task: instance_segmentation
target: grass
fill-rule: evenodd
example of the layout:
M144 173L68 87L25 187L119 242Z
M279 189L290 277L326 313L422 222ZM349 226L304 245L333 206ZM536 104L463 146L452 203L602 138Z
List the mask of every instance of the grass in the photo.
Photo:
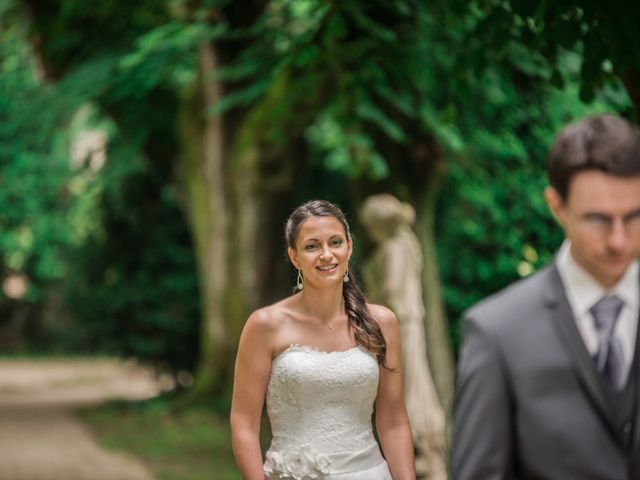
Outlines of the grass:
M173 409L167 400L158 399L140 404L112 404L81 412L82 419L94 430L100 444L106 448L127 453L136 457L146 464L158 480L243 480L233 460L227 416L204 407L196 406Z

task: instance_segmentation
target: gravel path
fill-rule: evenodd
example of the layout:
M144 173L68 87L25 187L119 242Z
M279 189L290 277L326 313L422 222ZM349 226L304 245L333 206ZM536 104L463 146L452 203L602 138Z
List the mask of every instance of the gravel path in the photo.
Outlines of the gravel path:
M96 405L109 399L139 399L151 397L158 393L158 385L148 373L130 363L106 360L34 361L0 360L0 480L153 480L153 476L140 462L133 458L107 451L98 446L90 431L77 419L73 412L77 408Z

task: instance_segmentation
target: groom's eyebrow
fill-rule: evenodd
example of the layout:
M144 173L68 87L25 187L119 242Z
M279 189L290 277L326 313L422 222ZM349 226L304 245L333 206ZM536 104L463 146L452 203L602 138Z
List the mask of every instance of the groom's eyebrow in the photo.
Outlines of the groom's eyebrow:
M581 216L584 218L592 218L596 217L604 219L611 221L619 216L608 213L594 210L595 211L587 211L582 213ZM624 214L620 217L623 222L636 219L636 218L640 217L640 208L638 208Z
M635 219L639 217L640 217L640 208L638 208L624 215L623 216L623 221L626 221Z

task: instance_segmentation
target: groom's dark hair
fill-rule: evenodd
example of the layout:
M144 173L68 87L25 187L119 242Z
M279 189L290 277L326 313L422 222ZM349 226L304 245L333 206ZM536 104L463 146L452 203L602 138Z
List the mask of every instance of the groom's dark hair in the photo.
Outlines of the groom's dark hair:
M559 194L563 200L567 200L572 177L582 170L596 170L619 177L640 176L640 130L625 120L610 114L601 114L588 117L580 121L568 125L557 135L548 157L547 171L550 184Z

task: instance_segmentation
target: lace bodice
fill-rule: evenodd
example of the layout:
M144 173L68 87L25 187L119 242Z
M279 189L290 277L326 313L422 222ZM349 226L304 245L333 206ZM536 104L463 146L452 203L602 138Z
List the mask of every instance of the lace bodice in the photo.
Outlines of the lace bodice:
M348 452L365 448L373 442L371 419L378 384L379 368L375 357L359 346L345 351L323 352L308 346L292 345L274 359L267 391L267 408L273 435L271 450L285 450L309 444L316 453Z

